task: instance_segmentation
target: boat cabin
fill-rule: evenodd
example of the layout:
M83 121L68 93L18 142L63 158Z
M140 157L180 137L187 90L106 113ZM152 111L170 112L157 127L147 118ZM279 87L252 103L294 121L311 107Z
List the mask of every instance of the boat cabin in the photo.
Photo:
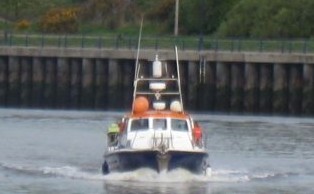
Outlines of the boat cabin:
M112 144L111 147L115 149L139 149L143 150L148 149L159 149L161 148L167 150L175 149L176 150L193 150L197 149L202 148L202 142L195 136L195 132L194 121L187 115L183 113L175 113L170 111L158 112L153 111L142 114L135 115L131 114L123 119L123 128L120 128L120 133L117 139L118 144ZM109 142L115 142L114 140Z

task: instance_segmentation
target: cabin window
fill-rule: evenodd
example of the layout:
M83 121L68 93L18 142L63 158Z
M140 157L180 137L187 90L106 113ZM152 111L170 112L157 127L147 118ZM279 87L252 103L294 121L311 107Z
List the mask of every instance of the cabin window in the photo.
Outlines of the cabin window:
M148 123L149 125L148 119L134 119L136 120L132 120L131 126L130 130L133 131L144 130L148 130L149 127Z
M179 131L188 131L188 126L186 120L182 120L174 119L172 120L171 121L171 126L172 130Z
M165 119L154 119L153 122L153 128L157 130L166 130L167 128L167 120Z

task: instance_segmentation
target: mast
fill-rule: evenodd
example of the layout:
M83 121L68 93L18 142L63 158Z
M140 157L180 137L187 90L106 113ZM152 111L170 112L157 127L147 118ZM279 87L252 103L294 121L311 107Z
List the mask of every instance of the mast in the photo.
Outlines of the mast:
M184 112L184 109L182 95L181 87L180 74L179 64L178 53L177 46L175 46L176 61L177 71L177 80L179 93L181 106L182 108L182 112Z
M137 52L136 60L135 65L135 70L133 88L134 86L133 98L132 111L133 113L134 107L134 101L136 97L136 93L137 87L138 77L140 68L139 65L139 61L140 47L142 34L143 22L143 17L142 17L140 29L139 33Z
M155 59L152 64L153 68L152 69L153 71L151 76L147 77L139 76L140 72L140 67L139 58L141 41L143 24L143 19L142 17L141 27L140 27L138 43L137 53L135 65L134 85L133 98L132 108L132 112L137 111L135 112L142 111L143 102L147 108L143 109L144 110L148 110L150 102L146 100L142 101L144 99L136 98L140 95L150 98L152 101L151 104L154 110L164 110L168 104L160 97L165 96L171 96L175 97L169 105L169 110L177 112L184 112L183 105L182 92L181 88L180 71L177 46L175 46L176 66L176 76L169 77L165 76L165 72L163 73L165 69L167 72L167 64L165 64L165 68L163 71L163 63L159 59L156 53ZM176 83L177 86L175 91L171 91L171 89L167 86L169 82ZM142 87L138 88L139 82L147 84L149 88ZM168 97L165 99L170 100L171 97ZM152 96L154 96L154 100L152 100Z
M138 77L139 69L139 56L140 52L141 40L142 35L143 21L143 17L142 17L140 29L139 34L137 49L137 53L135 65L135 72L134 77L135 75L134 79L135 81Z

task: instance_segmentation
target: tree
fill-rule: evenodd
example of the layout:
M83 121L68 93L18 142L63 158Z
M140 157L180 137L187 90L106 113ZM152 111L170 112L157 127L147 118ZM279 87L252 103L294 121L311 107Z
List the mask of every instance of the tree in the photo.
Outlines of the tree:
M261 1L257 0L241 0L228 14L226 18L219 27L217 34L226 37L242 37L265 38L288 38L311 37L314 32L314 14L312 11L314 7L314 2L311 0L301 0L297 1L291 0L265 0Z
M208 34L211 34L216 31L218 27L228 11L236 4L239 0L194 0L193 1L189 0L181 0L181 9L180 16L181 26L185 29L180 29L189 34L197 34L201 32Z

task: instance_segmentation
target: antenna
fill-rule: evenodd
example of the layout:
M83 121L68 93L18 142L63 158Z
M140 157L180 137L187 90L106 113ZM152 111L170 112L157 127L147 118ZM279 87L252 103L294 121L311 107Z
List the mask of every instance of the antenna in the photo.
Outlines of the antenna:
M180 75L179 64L178 53L177 46L175 46L176 62L177 68L178 86L180 97L180 102L182 107L182 111L184 111L183 102L182 95L181 86Z
M141 42L142 33L143 23L143 17L142 17L140 29L138 41L137 53L135 67L135 79L134 79L135 81L137 77L138 79L139 69L139 57Z
M139 60L140 46L142 34L143 22L143 15L142 17L140 29L138 41L137 55L136 58L135 66L134 83L134 87L133 85L134 89L133 98L132 111L133 113L134 107L134 102L136 95L137 86L139 70L140 69L139 64Z

